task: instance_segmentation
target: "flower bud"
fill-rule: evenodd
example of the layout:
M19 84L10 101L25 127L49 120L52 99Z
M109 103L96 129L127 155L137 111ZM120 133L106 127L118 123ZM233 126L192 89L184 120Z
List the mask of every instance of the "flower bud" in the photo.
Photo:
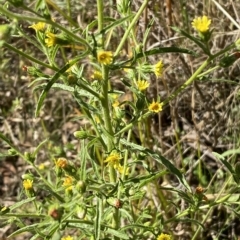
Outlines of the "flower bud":
M86 185L85 182L80 180L80 181L77 182L76 187L77 191L82 194L85 193L86 189Z
M33 174L29 173L25 174L24 174L21 176L23 180L27 180L27 179L31 180L35 179L34 178Z
M32 164L35 160L35 157L32 153L26 152L25 151L24 155L27 161L31 162Z
M64 208L62 207L57 207L59 208L55 207L51 207L49 210L48 214L55 220L56 220L60 221L64 212Z
M71 85L75 85L76 84L78 80L76 76L73 74L69 74L67 78L68 84Z
M77 138L80 139L84 139L88 138L88 135L86 131L80 130L82 131L76 131L72 134Z

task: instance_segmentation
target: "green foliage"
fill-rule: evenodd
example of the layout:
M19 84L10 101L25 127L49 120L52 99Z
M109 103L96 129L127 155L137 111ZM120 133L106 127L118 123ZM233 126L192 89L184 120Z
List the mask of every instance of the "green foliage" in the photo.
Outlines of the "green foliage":
M97 0L97 20L93 20L82 30L72 18L70 13L65 13L55 2L49 1L34 1L31 9L21 1L9 1L16 9L0 6L0 12L13 22L1 26L0 33L1 47L14 52L31 61L33 65L25 67L32 81L29 85L37 97L35 109L35 118L42 116L49 93L59 94L68 93L76 104L81 117L85 122L80 129L71 133L79 147L73 162L69 160L66 153L71 147L57 145L57 140L51 145L50 137L39 143L35 150L22 153L20 146L15 146L8 137L0 132L0 138L10 148L8 152L1 153L0 157L18 156L30 167L22 177L24 195L12 206L1 206L0 217L3 221L2 225L15 224L18 229L8 237L12 237L25 232L31 233L31 239L61 239L65 240L78 239L162 239L161 234L166 233L176 239L174 228L179 222L188 224L192 230L192 239L197 239L203 232L208 217L213 210L222 205L239 216L237 198L231 198L231 194L237 194L240 175L239 164L225 159L240 154L237 149L214 155L226 169L224 185L221 192L212 199L208 199L203 189L199 188L193 191L186 175L190 164L182 162L181 167L172 159L166 158L160 148L153 148L157 139L151 138L149 119L162 111L173 100L180 96L191 84L220 67L229 67L237 60L236 56L228 55L233 51L237 51L237 44L233 43L216 53L212 53L209 42L213 36L213 29L209 29L205 32L199 32L199 38L177 27L171 28L186 39L195 44L202 50L205 60L180 87L163 100L157 95L153 101L139 85L138 81L161 77L162 69L151 63L150 57L166 54L187 54L192 57L199 57L195 50L185 47L155 47L146 51L146 45L154 20L153 18L143 34L143 38L138 40L135 29L149 1L145 0L136 13L132 10L132 1L119 1L114 10L118 19L106 15L104 9L106 1ZM14 34L29 42L41 53L39 58L14 47L10 40ZM48 152L50 167L36 165L41 148ZM22 25L16 22L21 20L26 24L33 24L34 38L30 38ZM113 81L114 77L120 79L124 87L124 91L119 90ZM65 25L61 25L58 19L51 18L55 10L65 21ZM133 99L120 100L125 90L129 92ZM205 176L201 176L201 161L197 172L200 181L207 181ZM167 182L166 186L160 186L158 179ZM17 14L21 10L26 10L26 15ZM119 40L118 31L123 31L123 35ZM227 193L223 192L228 186L231 190ZM128 46L128 52L124 52L124 45ZM73 8L68 0L68 9ZM51 69L50 73L42 70ZM34 26L39 22L45 24ZM181 152L180 143L177 149Z

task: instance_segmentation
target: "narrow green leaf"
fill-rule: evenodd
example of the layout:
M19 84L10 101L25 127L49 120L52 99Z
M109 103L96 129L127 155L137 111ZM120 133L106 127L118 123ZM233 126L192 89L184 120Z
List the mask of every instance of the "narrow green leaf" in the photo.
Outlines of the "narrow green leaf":
M95 240L99 240L100 238L101 226L102 210L102 199L98 198L97 200L96 213L96 218L94 226L94 233L95 237L94 238Z
M130 239L127 234L121 231L112 229L110 228L108 228L108 230L106 232L115 236L121 239L126 239L126 240Z
M107 32L107 31L120 25L127 20L133 16L134 15L129 15L129 16L122 18L121 18L117 20L114 19L114 22L111 24L102 29L102 31L98 34L102 34Z
M38 116L42 106L47 94L51 88L52 86L58 79L71 65L68 63L57 72L55 74L52 79L48 82L45 88L42 92L38 100L38 101L35 113L35 117L37 117Z
M35 200L36 197L31 197L33 198L28 198L19 202L18 202L14 204L10 207L8 207L12 210L11 211L14 209L18 208L23 205L27 203L32 202L34 200Z
M185 187L190 191L191 191L191 189L183 175L171 162L159 154L152 151L139 145L132 143L129 142L124 139L121 139L120 142L125 145L132 148L132 149L140 151L144 153L152 158L158 162L164 165L170 172L174 174Z
M217 158L218 159L219 159L230 172L230 173L235 174L235 172L231 164L227 161L225 159L223 156L223 154L221 155L214 152L213 153Z
M194 42L202 49L205 54L210 55L209 49L206 46L201 40L189 34L183 30L176 27L172 27L173 30L188 38Z

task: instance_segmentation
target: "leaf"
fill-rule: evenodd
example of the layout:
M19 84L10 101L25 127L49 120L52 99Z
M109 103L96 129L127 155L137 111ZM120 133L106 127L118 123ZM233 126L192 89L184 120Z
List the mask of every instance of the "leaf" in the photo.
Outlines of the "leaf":
M183 30L176 27L172 27L173 30L188 38L194 42L202 49L205 54L210 55L210 53L208 49L204 43L199 39L189 34Z
M196 52L193 51L188 49L175 47L157 47L159 48L155 48L144 52L137 53L136 55L136 59L141 58L145 56L149 56L158 54L163 53L183 53L192 55L196 56Z
M240 149L233 149L229 150L225 152L222 154L220 154L224 157L226 157L230 155L240 154Z
M15 205L14 203L11 207L9 207L11 211L14 209L18 208L23 205L30 202L34 201L36 198L37 197L31 197L33 198L28 198L19 202L18 201Z
M230 173L235 174L235 172L231 164L227 161L225 159L222 153L222 155L221 155L217 153L213 152L213 153L217 158L218 159L221 161L230 172Z
M52 86L58 79L71 65L68 63L57 72L55 74L52 79L48 82L45 88L42 92L38 100L38 101L35 113L35 117L36 117L40 114L39 113L47 94L51 88Z
M99 240L100 239L101 227L102 214L102 210L103 206L102 207L103 202L102 204L102 199L98 198L97 200L96 211L96 215L94 227L94 233L95 237L94 238L95 240Z
M126 239L126 240L130 239L127 234L121 231L112 229L110 228L108 228L108 230L106 232L115 236L121 239Z
M191 192L191 189L183 175L171 162L159 154L141 146L127 141L125 139L121 139L120 142L125 145L134 149L134 150L138 150L144 153L152 158L158 162L164 165L170 172L174 174L185 187Z
M35 228L36 226L37 228L38 224L37 222L36 224L28 225L19 229L8 236L8 238L10 238L20 234L24 232L32 232Z
M111 24L102 29L102 31L98 34L103 34L105 33L112 28L114 28L120 25L127 20L133 16L133 14L126 17L122 18L121 18L117 20L114 19L114 22Z

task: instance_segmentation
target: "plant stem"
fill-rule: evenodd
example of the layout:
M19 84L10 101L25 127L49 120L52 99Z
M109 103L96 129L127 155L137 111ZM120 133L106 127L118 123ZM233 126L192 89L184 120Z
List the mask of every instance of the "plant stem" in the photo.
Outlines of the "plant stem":
M129 36L132 29L138 20L140 16L146 7L149 1L150 0L144 0L143 4L142 5L135 16L132 21L129 25L121 41L118 46L117 50L115 52L114 56L117 56L121 50L124 45L125 42Z
M113 144L113 140L114 134L112 126L112 120L110 114L110 110L108 94L109 84L109 70L108 66L104 65L102 65L102 77L103 75L102 93L101 102L105 124L105 128L108 133L106 136L107 138L107 149L109 153L112 151L114 145ZM97 0L98 14L98 30L100 34L103 29L103 0ZM115 230L119 228L119 209L115 208L114 211L113 215L112 226ZM110 181L114 183L116 182L116 172L113 166L109 166ZM100 43L102 48L104 49L104 34L102 34L101 42ZM116 237L114 237L115 240L119 239Z

